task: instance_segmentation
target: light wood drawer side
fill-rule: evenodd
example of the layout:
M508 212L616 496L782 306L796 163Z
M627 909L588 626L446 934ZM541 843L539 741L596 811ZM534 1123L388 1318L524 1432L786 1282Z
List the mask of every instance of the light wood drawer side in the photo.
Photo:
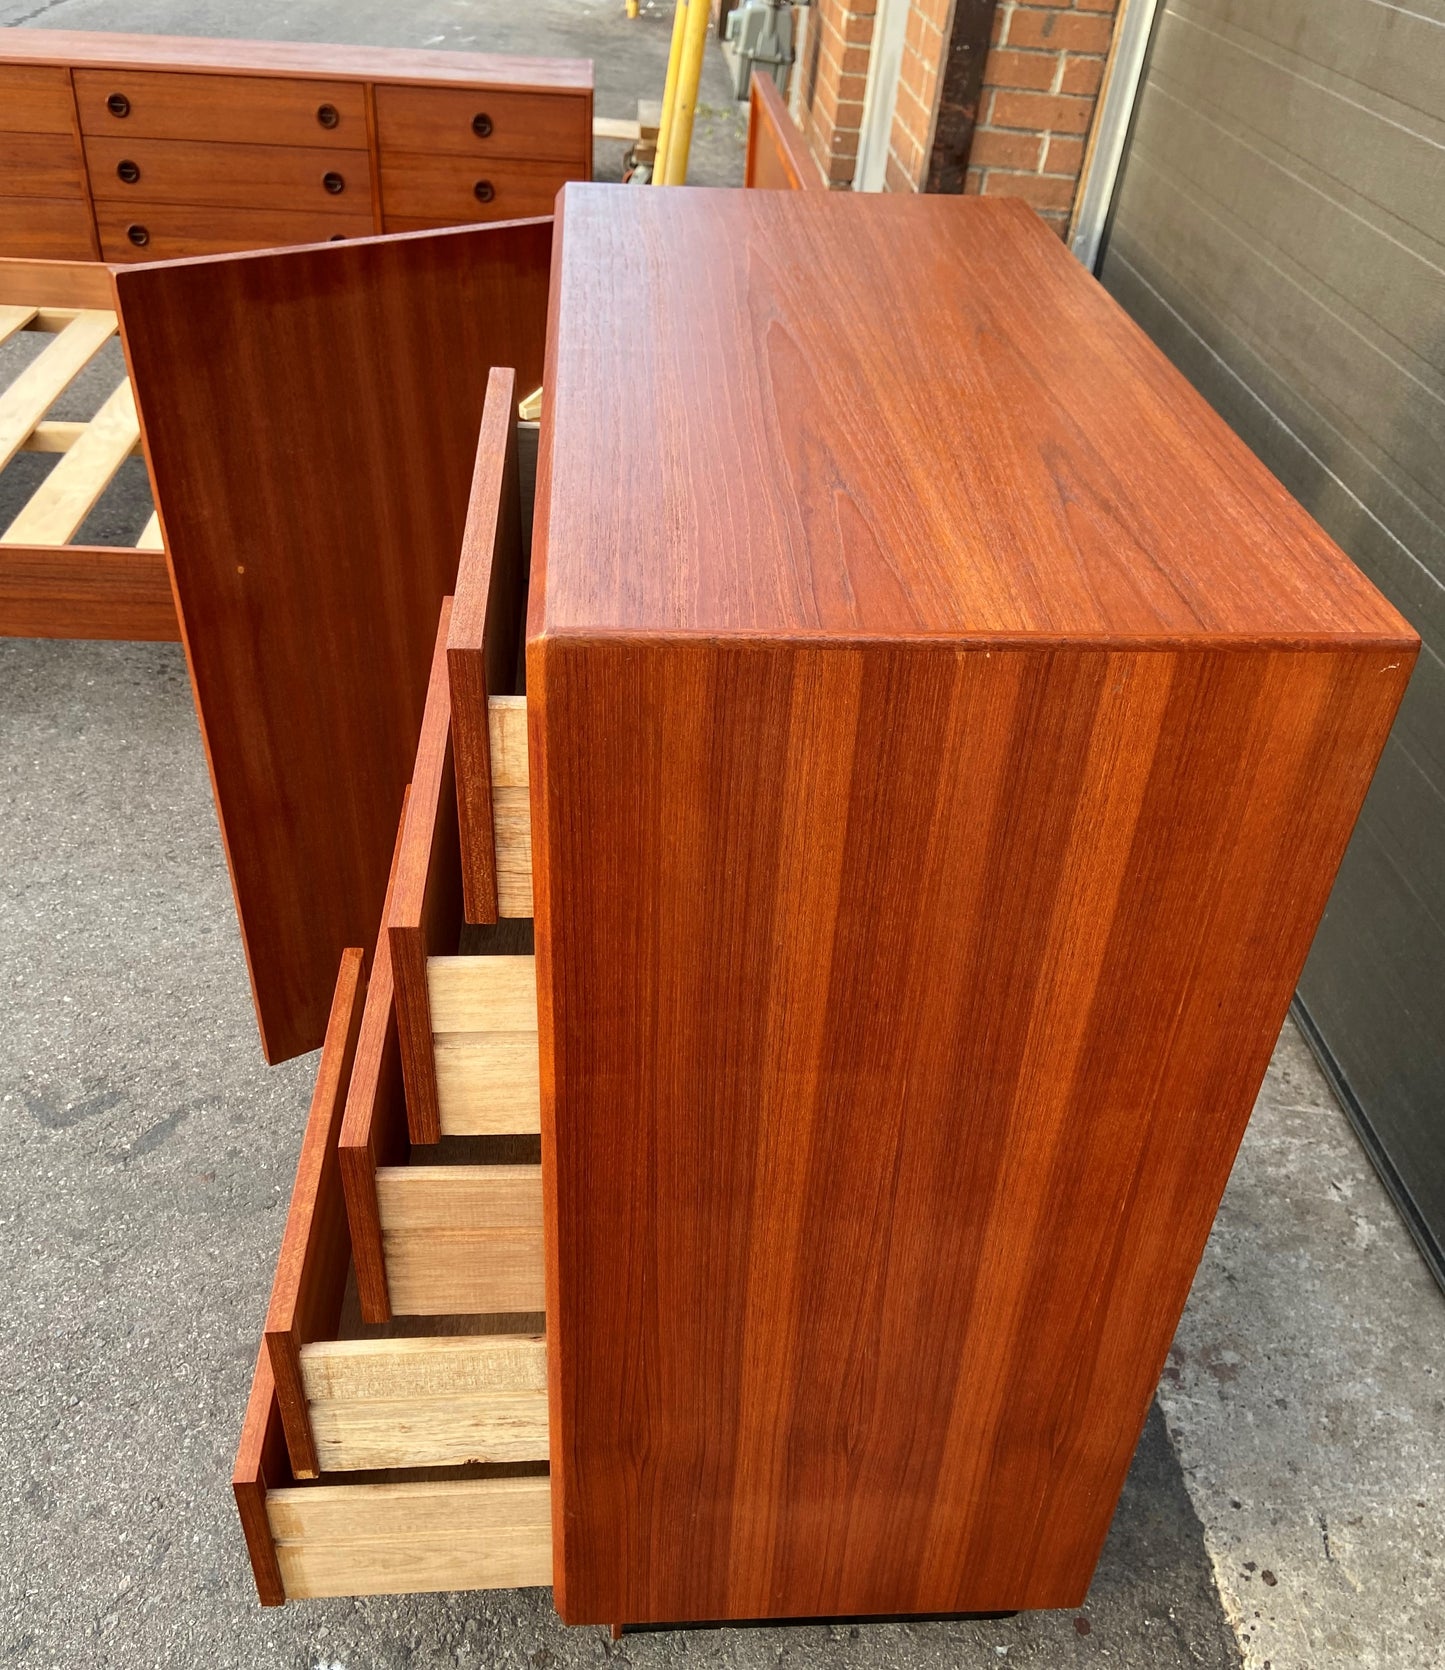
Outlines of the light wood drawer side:
M323 1473L403 1467L547 1460L548 1452L546 1343L540 1336L502 1335L321 1341L301 1348L301 1365L311 1427Z
M552 1532L548 1477L391 1484L294 1486L268 1491L264 1503L287 1598L543 1586L552 1579Z

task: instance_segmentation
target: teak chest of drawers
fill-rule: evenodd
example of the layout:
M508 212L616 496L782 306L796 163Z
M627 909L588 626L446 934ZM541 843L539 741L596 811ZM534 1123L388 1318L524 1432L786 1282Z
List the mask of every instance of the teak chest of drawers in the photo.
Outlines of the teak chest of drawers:
M563 182L591 178L592 75L589 62L488 55L8 29L0 35L0 256L60 259L148 260L546 214Z
M1081 1601L1295 980L1418 648L1415 635L1025 207L997 200L567 188L550 223L120 272L117 289L268 1054L325 1046L237 1470L236 1489L262 1597L549 1582L572 1623L993 1611ZM213 344L238 396L206 425L178 367ZM291 353L251 387L234 342L284 313ZM316 402L358 399L370 376L386 407L339 442ZM513 413L544 359L546 376L532 512L530 442ZM384 378L356 347L402 335Z

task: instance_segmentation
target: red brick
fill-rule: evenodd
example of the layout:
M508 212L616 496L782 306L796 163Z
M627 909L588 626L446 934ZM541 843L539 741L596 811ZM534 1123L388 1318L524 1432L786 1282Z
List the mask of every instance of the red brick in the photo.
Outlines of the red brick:
M846 43L867 45L871 42L874 20L872 16L851 16L841 31L842 37Z
M989 170L983 186L983 194L992 197L1006 196L1019 198L1040 209L1066 210L1071 207L1076 189L1075 180L1038 175Z
M971 166L966 171L964 190L964 195L980 195L981 187L986 176L982 169Z
M948 25L952 7L951 0L912 0L913 8L927 22L941 33Z
M1052 136L1048 142L1047 156L1042 165L1042 172L1050 174L1065 174L1076 178L1082 166L1084 143L1081 139ZM975 138L975 150L978 143Z
M1065 65L1059 88L1061 92L1068 94L1096 95L1101 84L1105 59L1097 57L1070 57Z
M1081 11L1104 12L1112 14L1117 11L1119 0L1073 0L1075 8Z
M1020 90L1051 90L1058 65L1058 55L1054 53L1021 51L1008 49L996 49L989 54L986 66L987 85Z
M895 108L895 121L921 148L927 138L930 115L907 86L900 83Z
M992 124L1000 127L1082 134L1088 130L1094 107L1093 99L1036 93L999 91L994 95L990 118Z
M896 156L890 151L885 164L885 188L891 192L910 192L917 189Z
M1108 51L1114 27L1112 18L1102 14L1083 14L1067 10L1021 7L1012 15L1008 32L1008 45L1012 47L1030 47L1083 52L1104 53Z
M1045 141L1042 135L999 132L984 128L975 131L969 156L971 164L980 168L999 167L1030 171L1038 171Z
M939 28L926 19L917 8L910 8L905 33L905 46L927 60L937 62L942 58L944 45L942 33Z
M914 53L904 52L901 59L899 75L900 84L907 87L924 107L931 110L938 81L937 65L931 65Z

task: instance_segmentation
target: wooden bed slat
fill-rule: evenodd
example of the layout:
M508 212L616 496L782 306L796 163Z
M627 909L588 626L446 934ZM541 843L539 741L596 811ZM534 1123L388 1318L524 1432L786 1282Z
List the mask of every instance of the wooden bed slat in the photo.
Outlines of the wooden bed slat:
M153 511L136 542L136 550L164 550L158 512Z
M123 379L0 537L1 544L64 545L85 519L125 459L134 451L139 439L139 426L130 382Z
M73 377L88 363L117 329L116 315L110 311L83 310L0 395L0 468L7 464Z
M37 315L38 308L18 305L2 305L0 309L0 343L7 341L9 337L26 328Z

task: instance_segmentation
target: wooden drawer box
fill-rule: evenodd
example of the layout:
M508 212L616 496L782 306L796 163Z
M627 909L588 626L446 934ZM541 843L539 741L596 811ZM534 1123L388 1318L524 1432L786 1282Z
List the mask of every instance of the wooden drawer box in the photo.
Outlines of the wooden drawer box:
M382 153L452 154L473 159L496 157L561 161L577 165L589 150L591 114L589 101L575 95L551 95L484 89L430 89L382 85L375 88L378 141Z
M363 150L368 148L364 86L356 82L120 69L74 71L75 97L82 132L88 137L124 140L160 139L251 144L263 139L268 145Z
M358 208L370 220L371 185L368 152L252 144L134 140L127 138L86 138L86 157L92 192L97 204L143 202L238 208L306 210L313 213Z

